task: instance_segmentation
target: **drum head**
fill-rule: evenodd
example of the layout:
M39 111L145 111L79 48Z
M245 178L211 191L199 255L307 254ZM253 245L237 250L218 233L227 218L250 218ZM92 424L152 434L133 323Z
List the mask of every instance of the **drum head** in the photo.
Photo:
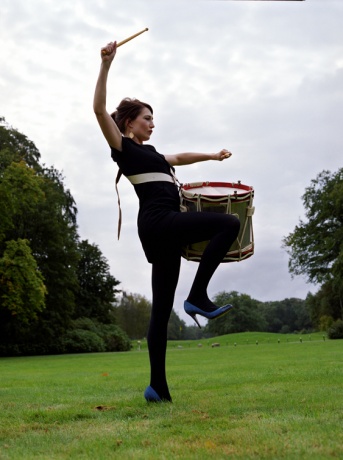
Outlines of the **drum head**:
M254 189L251 187L240 183L212 182L205 182L201 183L196 183L182 184L182 192L185 197L191 198L195 196L206 196L216 198L225 197L229 195L244 195L248 192L252 191Z

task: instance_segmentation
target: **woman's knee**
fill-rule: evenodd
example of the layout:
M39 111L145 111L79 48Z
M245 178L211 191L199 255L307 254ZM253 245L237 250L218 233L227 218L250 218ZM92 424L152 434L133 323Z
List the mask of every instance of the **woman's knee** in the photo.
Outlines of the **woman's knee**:
M240 228L241 223L238 217L232 214L229 214L225 216L227 220L227 223L226 230L228 233L238 235Z

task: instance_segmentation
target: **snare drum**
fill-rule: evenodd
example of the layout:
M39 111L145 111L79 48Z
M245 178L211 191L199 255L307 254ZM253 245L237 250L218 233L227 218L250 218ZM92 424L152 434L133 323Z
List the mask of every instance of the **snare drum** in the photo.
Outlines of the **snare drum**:
M254 192L253 187L237 183L215 182L191 183L182 185L181 189L182 199L182 204L188 211L207 212L216 212L232 214L239 218L241 224L239 234L237 238L225 256L223 262L239 261L244 260L253 255L254 251L254 244L252 218L254 211L253 202ZM196 261L200 261L202 255L209 241L191 244L183 248L182 256L187 260Z

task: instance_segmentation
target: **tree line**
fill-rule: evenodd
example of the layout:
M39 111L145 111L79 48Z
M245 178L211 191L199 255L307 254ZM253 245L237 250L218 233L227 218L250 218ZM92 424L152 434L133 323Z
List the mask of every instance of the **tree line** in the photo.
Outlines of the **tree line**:
M201 330L196 326L188 326L173 310L168 327L168 340L188 340L204 338L239 332L255 331L281 333L308 333L318 330L313 324L306 300L291 298L278 301L262 302L255 299L246 294L242 294L235 291L228 292L222 291L213 298L214 303L220 306L230 303L235 307L226 315L218 319L209 321ZM151 303L141 295L124 293L115 310L117 323L127 332L131 339L139 340L147 336L151 307Z
M4 118L0 119L0 356L100 351L124 351L130 349L132 339L146 338L151 306L150 302L138 294L121 292L118 288L120 282L111 275L108 262L96 244L80 238L77 225L77 207L71 193L65 186L62 174L54 168L40 164L40 154L34 143L23 134L7 124ZM173 310L169 324L168 339L192 339L243 331L292 332L296 331L329 330L332 337L343 336L342 280L343 276L343 169L334 174L324 171L312 183L303 196L308 222L301 222L283 242L290 255L290 271L293 275L306 274L309 280L321 285L317 294L309 294L305 300L291 298L276 302L260 302L237 292L220 292L213 301L219 305L231 302L235 307L230 314L209 323L201 330L194 326L187 326Z
M314 327L320 330L327 330L330 338L343 338L343 167L336 172L332 172L325 170L320 173L316 177L306 189L302 197L306 220L301 220L292 233L284 238L283 245L290 257L289 262L289 270L292 275L305 275L308 281L315 283L320 286L316 294L309 294L306 299L307 305Z
M54 168L39 164L40 154L34 143L11 126L1 117L0 122L0 330L0 355L43 354L89 351L113 351L130 349L130 339L124 331L117 326L113 314L113 305L116 301L118 281L110 274L108 262L96 245L80 239L77 226L77 207L70 191L65 187L63 175Z

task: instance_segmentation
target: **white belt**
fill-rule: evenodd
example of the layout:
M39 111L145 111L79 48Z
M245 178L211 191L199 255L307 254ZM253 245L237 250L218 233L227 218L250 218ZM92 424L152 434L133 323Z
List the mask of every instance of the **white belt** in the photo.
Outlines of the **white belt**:
M129 181L134 185L140 184L148 182L154 182L161 181L173 183L179 187L181 187L177 179L174 174L173 170L171 169L172 176L165 173L161 173L157 172L153 173L144 173L130 176L126 176ZM121 227L122 217L119 194L118 189L118 183L122 174L121 170L119 168L115 183L116 192L117 192L119 212L118 227L118 239L119 241Z
M175 182L173 178L169 175L164 173L155 172L151 173L144 173L135 175L127 176L126 176L129 181L134 185L136 185L148 182L153 182L162 181L174 183Z

